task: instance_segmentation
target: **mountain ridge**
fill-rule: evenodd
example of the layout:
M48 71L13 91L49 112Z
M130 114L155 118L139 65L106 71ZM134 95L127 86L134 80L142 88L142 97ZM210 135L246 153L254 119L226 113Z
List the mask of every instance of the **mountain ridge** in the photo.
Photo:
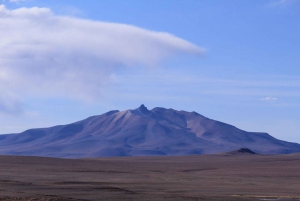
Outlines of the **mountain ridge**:
M124 156L161 155L179 155L202 154L210 154L233 151L242 148L247 148L257 153L264 154L279 154L300 152L300 144L287 142L275 138L266 133L250 132L244 131L228 124L210 119L195 112L180 111L158 107L149 110L143 104L136 109L120 111L118 110L113 110L100 115L95 115L74 123L46 128L29 129L19 134L14 134L0 135L0 154L19 155L46 156L65 158Z

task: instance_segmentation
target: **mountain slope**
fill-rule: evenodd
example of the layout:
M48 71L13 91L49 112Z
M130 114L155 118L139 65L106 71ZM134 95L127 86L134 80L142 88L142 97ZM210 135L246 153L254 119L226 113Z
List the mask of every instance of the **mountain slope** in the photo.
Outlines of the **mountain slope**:
M19 134L0 135L0 154L46 156L72 158L108 156L125 156L148 155L178 155L203 154L225 152L242 148L248 148L257 153L277 154L286 153L300 152L300 145L279 140L265 133L246 132L227 124L209 119L195 112L177 111L172 109L156 108L149 110L142 104L140 107L134 110L117 111L111 111L101 115L91 117L71 124L38 129L31 129Z

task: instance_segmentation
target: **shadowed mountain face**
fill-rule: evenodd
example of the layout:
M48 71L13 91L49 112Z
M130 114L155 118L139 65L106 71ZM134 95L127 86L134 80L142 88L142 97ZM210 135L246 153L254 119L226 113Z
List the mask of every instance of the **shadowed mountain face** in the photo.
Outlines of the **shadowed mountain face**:
M156 108L149 110L143 105L138 108L133 110L119 111L111 111L98 116L93 116L81 121L66 125L56 126L48 128L35 129L31 129L19 134L0 135L0 154L21 155L45 156L69 158L112 156L166 155L175 155L208 154L226 152L242 148L246 148L250 149L256 153L269 154L280 154L300 152L300 145L279 140L265 133L246 132L227 124L209 119L195 112L177 111L172 109Z

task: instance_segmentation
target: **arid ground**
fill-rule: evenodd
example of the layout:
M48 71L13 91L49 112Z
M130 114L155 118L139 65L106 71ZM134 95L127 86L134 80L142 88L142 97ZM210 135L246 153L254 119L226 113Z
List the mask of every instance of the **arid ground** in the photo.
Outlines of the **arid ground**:
M167 157L135 157L88 159L62 159L35 157L0 156L0 200L58 200L142 200L168 201L187 200L218 200L222 201L231 200L300 200L300 155L254 155L232 154L230 155L210 155Z

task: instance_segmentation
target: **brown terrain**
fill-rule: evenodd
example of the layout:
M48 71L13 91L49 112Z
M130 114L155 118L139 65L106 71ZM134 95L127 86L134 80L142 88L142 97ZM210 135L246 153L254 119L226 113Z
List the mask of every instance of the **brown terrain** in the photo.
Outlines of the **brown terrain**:
M17 200L21 201L48 200L65 201L86 200L135 200L144 201L148 200L163 201L192 200L190 201L204 200L208 201L245 200L300 200L300 154L282 155L263 155L231 152L226 154L212 155L141 157L130 157L87 159L63 159L39 157L11 156L0 156L0 201Z

